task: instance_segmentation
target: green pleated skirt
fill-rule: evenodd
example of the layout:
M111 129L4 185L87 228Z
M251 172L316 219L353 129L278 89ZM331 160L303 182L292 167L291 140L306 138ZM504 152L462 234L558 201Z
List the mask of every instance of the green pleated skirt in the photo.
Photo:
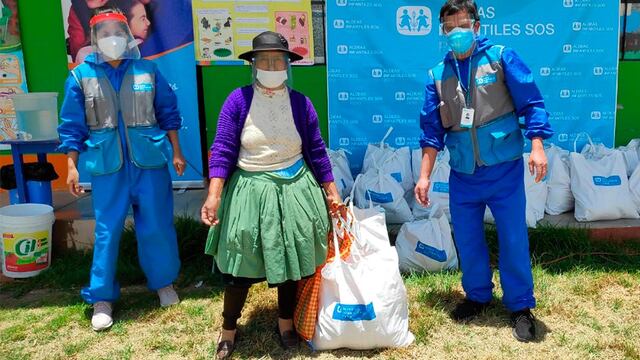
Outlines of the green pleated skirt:
M238 169L233 174L226 184L222 194L219 213L220 224L209 229L205 252L213 256L220 272L227 278L241 278L258 281L266 279L269 284L278 284L291 280L295 281L313 274L318 266L325 262L327 250L327 236L330 226L329 218L323 192L309 169L304 165L293 177L285 178L271 172L250 172Z

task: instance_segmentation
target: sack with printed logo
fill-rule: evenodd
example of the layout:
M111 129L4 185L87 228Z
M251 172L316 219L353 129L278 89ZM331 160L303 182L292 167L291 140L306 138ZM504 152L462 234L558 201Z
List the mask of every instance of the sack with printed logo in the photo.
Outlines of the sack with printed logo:
M632 197L627 176L626 167L623 154L619 151L599 146L595 146L589 137L589 150L580 153L574 152L570 153L571 163L571 187L575 200L575 218L579 221L613 220L625 218L640 218L638 211ZM576 147L577 137L573 147Z
M535 228L538 221L542 220L544 217L548 193L548 178L546 177L537 183L535 182L536 174L531 174L528 168L528 165L525 165L525 172L524 176L525 180L526 208L526 221L528 227ZM528 164L530 157L529 153L523 154L524 164Z
M629 178L640 164L640 139L632 139L626 146L622 146L617 149L622 152L624 157L627 168L627 174Z
M369 144L365 153L363 164L362 173L365 173L374 168L378 168L385 173L389 175L393 178L401 185L405 192L412 190L414 185L411 167L411 151L409 147L403 147L396 149L384 143L394 129L391 126L379 144Z
M636 205L636 209L640 212L640 166L638 166L633 173L629 179L629 183L630 191L633 197L633 199Z
M347 156L347 151L343 149L335 150L327 149L327 150L332 167L332 171L335 183L342 198L346 198L350 193L353 187L354 181Z
M374 205L379 205L385 210L387 222L393 224L399 224L413 220L411 210L404 196L405 192L401 185L390 175L377 168L372 168L365 173L357 176L354 185L354 196L353 200L356 206L360 208L368 207L370 203Z
M398 253L400 270L404 272L437 272L450 269L456 269L458 266L458 261L456 249L453 241L451 229L448 220L442 210L436 204L431 210L430 218L419 220L404 224L397 235L395 246Z
M315 273L310 277L302 279L298 282L298 287L296 297L296 306L294 312L293 320L296 331L301 338L306 341L311 341L314 335L317 323L319 307L319 301L320 287L322 280L322 270L327 262L333 261L338 250L337 255L345 260L350 254L351 245L353 240L350 236L350 232L342 231L337 234L339 237L339 248L334 247L333 234L331 231L328 235L328 244L327 261L323 264L317 267Z
M569 152L555 145L551 144L549 148L545 149L548 160L548 176L547 174L548 184L547 201L545 207L546 214L557 215L570 211L574 208L574 198L571 189L570 164Z
M422 158L422 148L418 148L411 151L411 159L413 179L414 183L418 184L417 183L420 177L420 173Z
M345 259L337 256L322 269L322 278L320 287L318 319L312 343L314 349L323 350L346 348L359 350L379 348L408 347L415 339L409 328L409 314L406 290L398 268L398 259L396 251L388 242L388 233L381 234L384 239L370 239L354 233L351 226L339 226L338 220L333 220L334 248L339 248L338 242L341 232L351 231L352 242L350 256ZM359 244L373 242L383 246L376 251L363 251ZM347 221L353 224L353 219Z
M444 150L439 152L435 161L430 178L430 186L428 195L431 206L429 207L423 207L414 200L411 203L413 204L412 211L414 218L419 219L427 218L432 210L431 208L436 205L443 211L449 221L451 220L449 198L449 179L451 168L449 162L449 158L450 156L447 148L445 146ZM418 167L418 173L420 171Z
M524 178L526 202L526 225L531 228L536 228L538 222L544 218L545 208L547 200L548 188L546 178L537 183L535 181L536 174L531 175L528 165L530 154L528 153L523 154L524 162ZM495 219L488 206L485 208L484 222L495 224Z

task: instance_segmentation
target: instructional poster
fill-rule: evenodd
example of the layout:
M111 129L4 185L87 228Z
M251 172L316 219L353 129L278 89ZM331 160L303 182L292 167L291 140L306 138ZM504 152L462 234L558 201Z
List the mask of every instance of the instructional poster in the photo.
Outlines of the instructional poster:
M195 48L197 61L202 65L240 65L245 63L237 58L241 53L251 50L253 38L260 33L266 31L275 31L280 33L287 39L290 49L304 58L295 63L299 65L313 65L314 61L313 46L313 32L311 18L311 0L278 0L244 1L202 0L192 1L193 11Z
M626 4L621 5L622 8L626 17L623 23L626 27L623 29L624 49L623 47L624 55L624 60L640 60L640 2L632 3L634 1L630 1Z
M20 34L18 20L17 0L5 0L0 2L0 141L3 141L16 139L16 114L10 97L15 94L27 92L23 56L21 48ZM0 149L7 149L9 146L0 146Z

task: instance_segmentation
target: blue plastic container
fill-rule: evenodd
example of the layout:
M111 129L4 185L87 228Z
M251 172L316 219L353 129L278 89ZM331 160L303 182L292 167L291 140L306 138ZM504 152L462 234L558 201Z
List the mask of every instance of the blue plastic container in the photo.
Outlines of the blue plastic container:
M52 206L52 190L50 181L26 181L26 191L28 195L29 199L29 203L45 204L46 205ZM18 193L17 189L9 190L9 200L11 205L19 204Z

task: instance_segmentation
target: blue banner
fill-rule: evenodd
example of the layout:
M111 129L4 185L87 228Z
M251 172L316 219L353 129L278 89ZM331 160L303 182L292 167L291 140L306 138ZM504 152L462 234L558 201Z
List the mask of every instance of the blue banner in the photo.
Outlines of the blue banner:
M439 10L445 1L387 0L328 0L327 5L327 40L328 88L330 148L346 148L352 152L351 163L354 173L360 171L367 144L379 142L391 125L395 128L387 142L392 146L419 147L419 113L423 104L427 71L443 59L448 49L439 25ZM551 123L556 133L550 141L573 151L573 141L579 132L588 132L594 141L614 146L619 35L619 3L611 0L538 0L534 1L488 0L478 2L481 21L481 34L487 36L495 43L512 47L525 60L544 96Z

